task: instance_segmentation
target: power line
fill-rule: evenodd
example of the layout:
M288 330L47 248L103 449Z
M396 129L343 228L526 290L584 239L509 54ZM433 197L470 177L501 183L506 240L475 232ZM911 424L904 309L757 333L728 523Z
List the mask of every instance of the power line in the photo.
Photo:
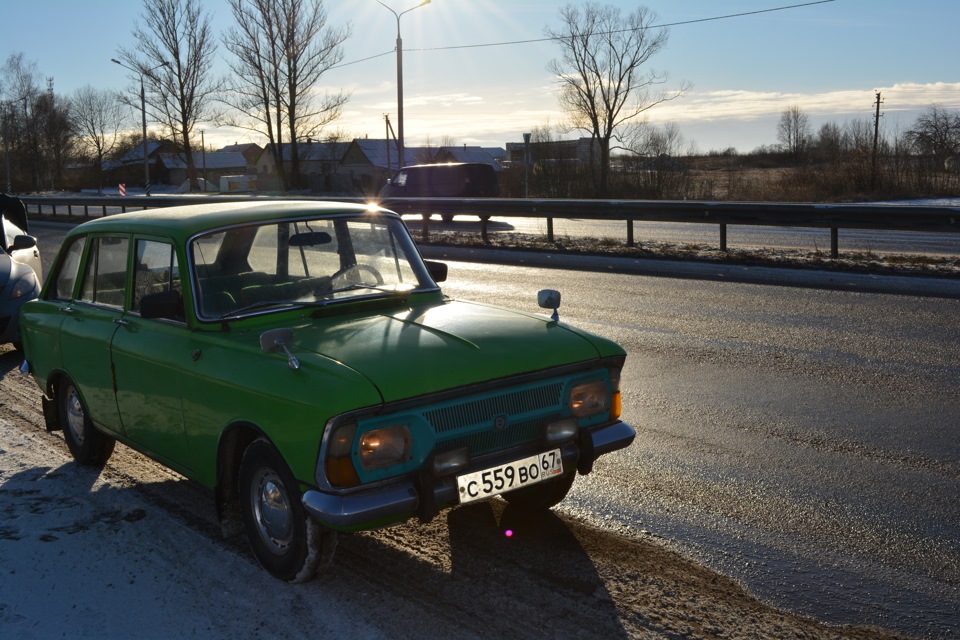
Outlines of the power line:
M834 2L836 0L818 0L804 3L718 16L648 26L643 29L662 28L687 25L742 17L807 7ZM406 49L406 51L436 51L507 46L553 41L563 39L562 37L546 37L542 38L491 43L425 48ZM348 66L394 53L395 49L363 59L338 65L330 68L333 69ZM605 35L631 31L635 29L624 29L599 33L595 35Z

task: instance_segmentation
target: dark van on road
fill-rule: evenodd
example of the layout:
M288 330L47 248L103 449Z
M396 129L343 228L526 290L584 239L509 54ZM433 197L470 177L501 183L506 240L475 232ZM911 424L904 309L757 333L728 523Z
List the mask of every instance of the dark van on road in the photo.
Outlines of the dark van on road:
M394 197L427 197L448 198L471 197L498 197L499 187L496 171L489 163L444 163L407 166L401 169L381 190L379 196L383 198ZM443 218L446 222L453 218L453 214L443 214Z

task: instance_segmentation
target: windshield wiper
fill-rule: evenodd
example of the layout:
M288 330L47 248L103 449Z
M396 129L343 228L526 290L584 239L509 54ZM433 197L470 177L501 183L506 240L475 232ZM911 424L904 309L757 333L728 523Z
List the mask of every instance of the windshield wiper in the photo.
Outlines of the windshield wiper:
M240 314L259 309L263 309L275 307L292 307L303 306L304 303L287 300L268 301L260 301L235 309L223 314L219 318L220 321L231 319L236 319Z
M406 290L400 291L375 285L365 284L360 283L358 284L353 284L328 291L323 292L324 297L344 292L365 289L373 290L389 294L392 296L403 297L407 297L411 290Z

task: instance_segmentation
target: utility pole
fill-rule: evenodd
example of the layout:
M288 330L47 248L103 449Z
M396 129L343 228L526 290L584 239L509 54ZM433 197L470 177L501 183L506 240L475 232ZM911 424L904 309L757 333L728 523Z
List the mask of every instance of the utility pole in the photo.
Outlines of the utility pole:
M879 134L879 120L881 116L880 111L880 106L882 103L881 94L878 90L876 93L875 110L875 122L873 144L872 166L871 173L871 179L872 187L876 189L877 181L878 142Z

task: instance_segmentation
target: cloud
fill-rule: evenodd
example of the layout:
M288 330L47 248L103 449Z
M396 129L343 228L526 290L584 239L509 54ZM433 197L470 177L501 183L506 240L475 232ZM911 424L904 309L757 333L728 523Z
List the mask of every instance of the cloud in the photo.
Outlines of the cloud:
M891 86L813 93L793 93L726 90L707 92L692 91L680 99L660 105L650 112L652 119L679 122L705 122L728 119L747 121L779 115L784 109L796 105L813 116L845 116L871 113L877 90L881 93L884 111L917 111L937 102L948 108L960 108L960 83L904 83Z

